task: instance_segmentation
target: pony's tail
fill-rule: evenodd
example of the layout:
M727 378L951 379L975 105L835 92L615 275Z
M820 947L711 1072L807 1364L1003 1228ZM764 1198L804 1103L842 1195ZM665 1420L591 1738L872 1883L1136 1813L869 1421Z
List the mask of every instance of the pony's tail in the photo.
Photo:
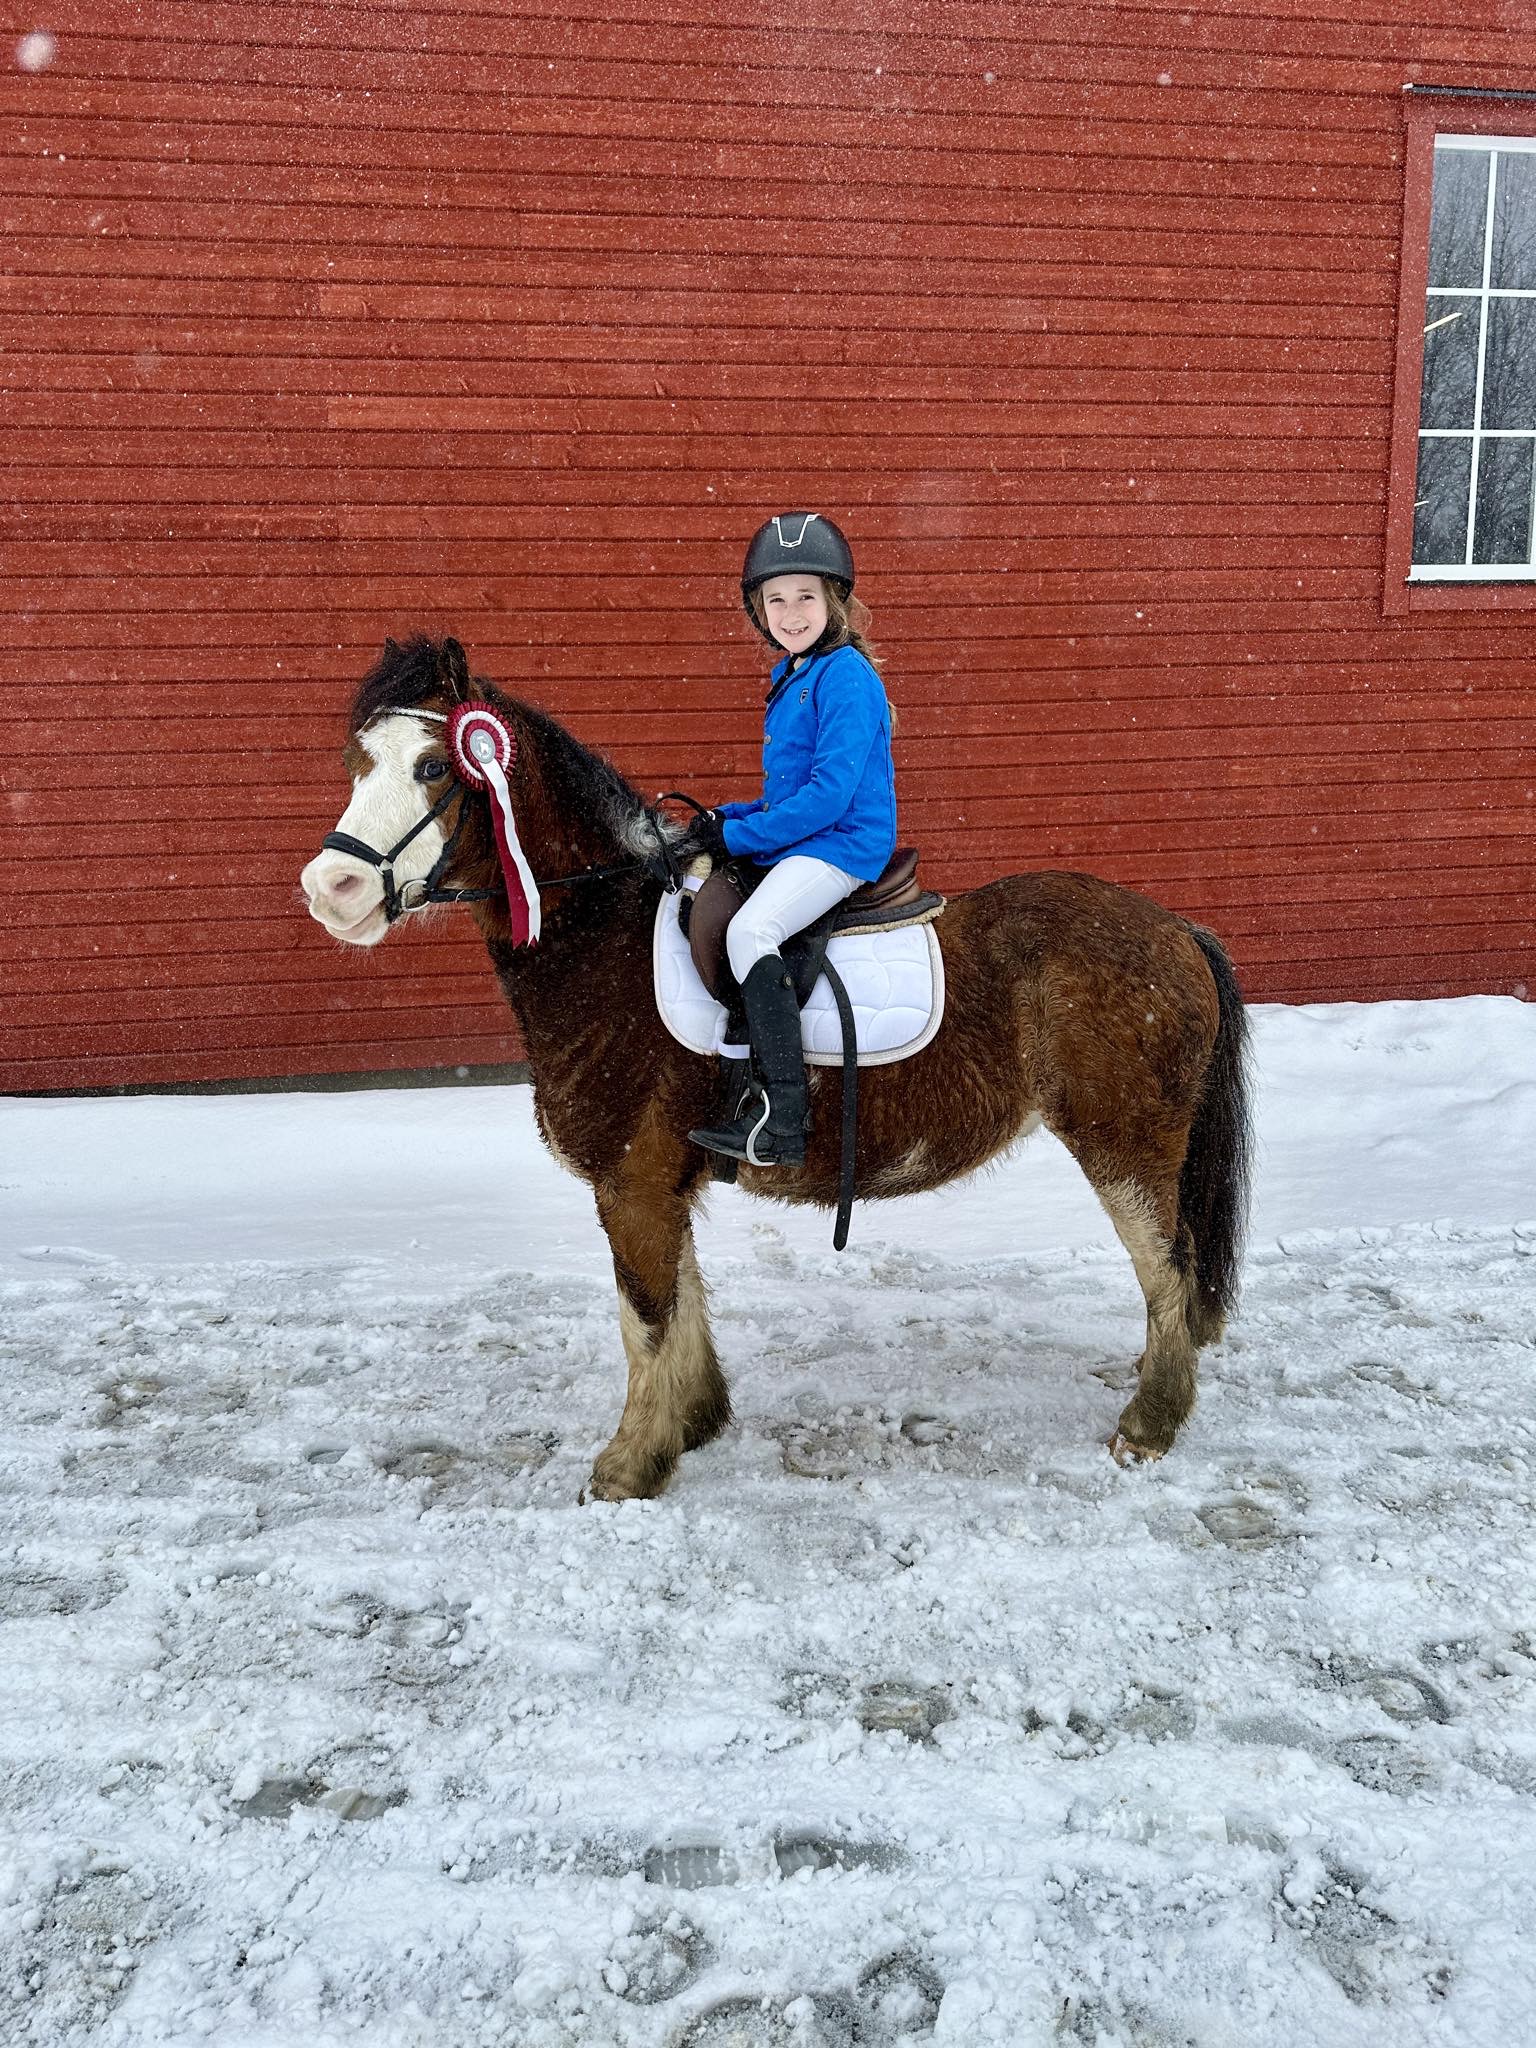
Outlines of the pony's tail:
M1235 971L1221 944L1210 932L1192 925L1188 929L1204 955L1215 982L1219 1008L1218 1029L1201 1097L1191 1128L1179 1185L1180 1220L1194 1253L1193 1281L1187 1299L1191 1336L1197 1346L1218 1340L1237 1299L1242 1252L1248 1216L1252 1146L1248 1017Z

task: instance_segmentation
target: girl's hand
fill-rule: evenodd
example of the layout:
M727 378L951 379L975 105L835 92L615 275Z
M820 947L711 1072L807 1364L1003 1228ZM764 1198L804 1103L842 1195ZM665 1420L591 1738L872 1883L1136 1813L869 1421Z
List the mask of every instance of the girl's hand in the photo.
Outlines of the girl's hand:
M685 862L706 854L717 866L730 857L725 843L723 822L713 809L697 815L681 838L673 844L672 850L675 858Z

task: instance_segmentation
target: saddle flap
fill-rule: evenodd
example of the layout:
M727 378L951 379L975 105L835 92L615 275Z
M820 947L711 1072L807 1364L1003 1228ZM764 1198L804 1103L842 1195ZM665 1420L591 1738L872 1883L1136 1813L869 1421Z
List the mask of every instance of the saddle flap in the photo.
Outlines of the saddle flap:
M683 898L688 911L686 929L690 953L701 981L718 1002L728 1006L736 992L727 957L726 931L730 921L748 896L731 866L715 867L698 890Z

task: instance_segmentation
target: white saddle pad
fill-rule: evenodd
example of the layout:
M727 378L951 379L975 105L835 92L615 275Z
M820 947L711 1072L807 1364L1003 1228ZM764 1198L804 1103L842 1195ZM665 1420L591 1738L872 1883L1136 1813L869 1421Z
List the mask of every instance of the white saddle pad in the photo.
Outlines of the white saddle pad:
M881 932L854 932L833 937L827 955L844 982L854 1012L859 1066L886 1064L909 1056L928 1044L939 1028L944 1008L943 959L934 923ZM694 1052L707 1056L723 1052L744 1056L747 1048L725 1044L726 1012L703 985L678 922L678 898L664 895L658 908L653 941L654 984L658 1011L674 1038ZM840 1021L830 986L822 975L802 1013L803 1042L807 1063L834 1066L842 1064Z

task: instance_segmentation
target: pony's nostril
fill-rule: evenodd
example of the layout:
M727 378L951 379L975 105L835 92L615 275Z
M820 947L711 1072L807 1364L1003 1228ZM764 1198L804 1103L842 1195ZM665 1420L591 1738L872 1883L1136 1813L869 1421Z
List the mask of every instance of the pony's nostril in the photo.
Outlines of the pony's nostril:
M354 873L345 871L331 878L329 885L329 892L335 899L355 893L361 885L362 878Z

